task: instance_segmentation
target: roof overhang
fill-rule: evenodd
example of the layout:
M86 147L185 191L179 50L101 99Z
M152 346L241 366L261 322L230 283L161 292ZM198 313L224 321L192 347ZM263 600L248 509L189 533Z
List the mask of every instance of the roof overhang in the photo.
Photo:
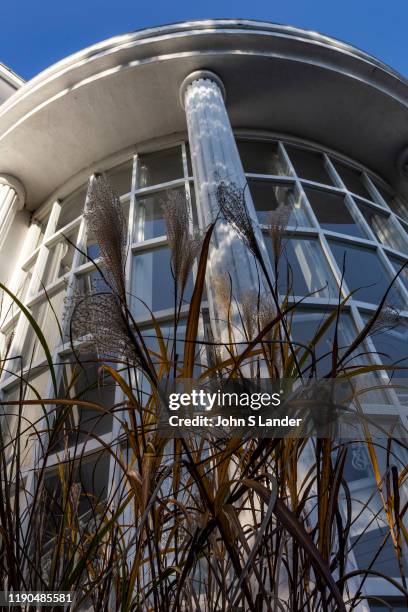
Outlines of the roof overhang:
M0 107L0 171L17 176L24 185L27 193L27 207L34 209L75 174L118 151L148 140L186 131L185 115L179 101L179 88L186 75L198 69L210 69L222 77L227 93L227 104L233 128L269 131L314 141L355 159L375 171L394 186L398 185L397 159L408 143L408 83L404 78L376 59L348 45L313 32L267 23L244 20L208 20L183 23L139 31L112 38L73 55L52 66L25 84Z

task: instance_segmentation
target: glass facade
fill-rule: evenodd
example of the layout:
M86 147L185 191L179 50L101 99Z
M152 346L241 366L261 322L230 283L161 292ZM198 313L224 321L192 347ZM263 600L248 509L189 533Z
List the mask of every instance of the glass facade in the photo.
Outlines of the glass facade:
M306 344L316 327L338 303L339 295L344 299L349 296L343 318L341 345L346 347L354 333L362 329L367 318L376 308L396 273L408 258L405 203L376 177L352 163L348 163L324 152L276 141L254 140L238 140L238 146L251 193L271 260L278 272L277 285L282 298L290 301L304 297L302 309L294 319L292 332L295 340ZM170 193L185 193L193 222L197 219L194 195L194 182L187 143L181 142L158 151L134 155L108 172L114 186L118 191L127 221L129 255L131 262L127 289L131 297L132 312L147 334L151 328L150 308L164 327L171 329L174 304L169 252L162 210ZM70 196L39 211L34 222L41 224L40 242L23 264L19 296L45 333L57 361L65 363L59 374L62 380L75 367L63 331L64 299L77 288L89 288L97 275L93 265L82 253L97 261L99 254L94 236L88 234L83 214L87 185L82 185ZM375 363L394 364L406 359L408 319L408 274L405 270L394 282L386 301L400 313L400 324L390 333L377 334L367 340L367 352ZM11 307L0 329L6 338L14 333L13 346L16 353L23 355L23 367L32 369L33 377L45 363L44 351L30 331L26 319ZM82 429L93 428L107 443L113 437L112 417L89 414L86 419L79 409L72 417ZM112 404L113 388L97 385L98 373L94 367L86 372L88 390L84 397ZM317 348L320 371L325 368L334 330L329 328ZM279 262L271 245L270 226L276 219L277 210L281 214L279 227L282 248ZM2 381L3 394L11 399L17 391L13 373L6 374ZM357 460L348 467L353 481L364 478L365 471L358 472ZM187 284L184 308L186 313L194 279L190 278ZM360 547L360 559L365 559L371 539L367 536L367 546ZM384 559L377 561L388 567L389 557L384 552ZM84 381L77 380L79 394L84 390ZM57 440L55 449L56 457L60 446ZM46 393L46 388L37 391Z
M279 292L289 300L306 296L304 303L312 308L323 303L326 309L338 302L340 288L343 299L353 293L347 304L356 329L360 329L367 314L374 310L408 255L408 244L403 217L407 205L375 176L353 164L317 150L277 141L236 140L259 220L273 264L277 264ZM127 222L132 263L128 285L134 315L148 326L150 309L163 318L171 318L173 304L170 262L163 212L167 197L173 192L186 193L193 221L197 218L194 200L194 186L188 144L182 142L156 151L135 155L107 172L114 187L119 193ZM60 324L64 313L64 299L76 286L83 288L97 277L92 264L76 247L97 262L99 254L94 237L86 231L83 213L87 185L82 185L70 196L39 211L35 220L41 227L38 245L22 266L23 279L19 289L20 298L41 326L47 321L46 337L57 352L62 349ZM24 364L40 365L44 359L43 351L30 333L26 321L12 307L2 324L2 333L7 337L14 331L14 345L23 355ZM389 292L388 303L399 310L403 318L408 312L408 273L403 271ZM280 260L276 263L269 232L278 212L283 251ZM190 277L186 291L186 302L191 294L193 281ZM6 388L11 381L6 376L2 385ZM369 348L376 353L374 343Z

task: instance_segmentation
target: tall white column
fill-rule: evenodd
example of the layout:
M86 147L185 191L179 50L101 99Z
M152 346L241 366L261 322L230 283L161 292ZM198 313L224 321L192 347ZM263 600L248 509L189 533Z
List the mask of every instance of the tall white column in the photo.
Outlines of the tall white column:
M23 209L25 201L25 192L24 188L18 179L10 175L0 173L0 250L2 248L17 212Z
M225 93L223 83L217 75L208 71L199 71L191 74L183 82L180 93L181 101L186 113L189 140L194 176L199 222L203 230L216 218L219 211L217 199L217 188L221 182L243 189L246 185L246 179L224 101ZM217 223L213 236L208 265L209 280L207 284L212 318L218 321L218 332L223 341L225 337L225 325L221 320L223 310L217 288L222 284L224 294L228 296L231 283L233 295L239 304L248 298L248 294L258 292L261 274L256 265L254 257L232 226L221 218ZM249 189L245 188L246 209L253 225L258 244L264 256L264 261L269 265L266 249ZM232 304L232 321L237 330L241 327L236 305Z

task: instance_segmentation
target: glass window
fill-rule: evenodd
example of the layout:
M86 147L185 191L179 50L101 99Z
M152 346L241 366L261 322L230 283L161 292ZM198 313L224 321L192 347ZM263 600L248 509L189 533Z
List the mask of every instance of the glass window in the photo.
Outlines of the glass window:
M317 241L313 239L293 238L288 238L283 240L282 251L279 255L278 268L278 290L281 295L289 295L304 296L313 293L313 297L337 297L338 289L321 248ZM271 238L266 237L266 243L274 268L276 255L273 251Z
M335 167L346 188L350 191L358 195L367 199L372 200L373 198L363 182L363 175L361 171L355 169L350 166L337 161L332 160Z
M88 256L93 260L97 260L100 256L100 247L98 243L98 240L94 232L87 228L86 245L86 252ZM127 239L127 231L129 219L129 213L130 201L127 197L122 203L124 225L125 239ZM81 263L85 263L90 260L84 257Z
M408 378L408 319L401 318L399 324L397 320L394 324L390 321L388 325L386 321L383 324L378 326L370 336L380 359L386 365L395 365L406 369L391 371L387 373L395 379L402 378ZM364 319L368 322L368 316Z
M332 311L298 309L294 314L291 327L291 334L294 340L306 346L315 340L312 350L316 361L316 371L318 378L330 373L332 368L333 342L335 331L336 319L334 318L328 328L320 335L320 329L326 319ZM376 372L367 372L353 378L353 388L360 390L360 401L367 403L383 404L388 402L383 390L377 390L379 382ZM357 330L349 313L342 311L338 323L338 355L340 358L350 346L357 336ZM362 342L341 366L346 370L357 366L366 366L370 363L369 353ZM305 374L309 374L313 361L308 351L300 350L299 358L302 362L302 368ZM359 440L362 437L357 434Z
M320 153L286 145L285 148L288 153L297 175L301 178L325 184L331 185L334 184L325 167L324 160L324 156Z
M401 280L407 290L408 290L408 265L407 260L402 260L398 258L389 256L388 257L396 273L400 270L403 265L403 264L407 263L407 265L401 272L398 278Z
M379 571L388 576L392 576L396 577L400 576L398 561L388 527L380 527L365 532L360 535L351 538L352 547L358 567L364 569L370 568ZM406 558L403 557L403 565L405 568L404 574L408 569ZM384 545L382 541L388 536Z
M107 284L98 270L95 267L90 273L82 274L77 277L77 289L80 295L87 295L96 293L111 292L109 285Z
M166 309L174 309L174 282L170 265L170 250L166 247L160 248L134 255L132 269L132 311L134 316L146 316L150 315L143 303L144 301L152 311L158 311ZM193 282L190 274L183 300L188 301L192 295Z
M136 240L137 242L165 235L166 229L163 213L163 209L166 205L167 199L171 193L183 196L185 193L184 187L174 189L161 191L145 196L140 196L136 201Z
M19 414L21 406L9 404L6 402L19 401L24 397L23 389L20 389L20 384L15 387L9 388L4 394L2 398L2 403L0 406L0 425L3 438L3 444L9 441L15 433L17 425L15 416ZM4 366L8 369L8 365Z
M245 172L257 174L280 175L289 175L289 171L286 165L281 158L279 150L278 143L249 141L243 140L237 142L238 149L241 159L243 167Z
M85 204L88 185L87 184L63 200L62 206L57 224L56 231L66 226L83 213Z
M303 309L297 309L293 317L291 327L291 333L293 340L307 346L311 343L331 311L326 311ZM325 375L330 372L332 365L333 340L335 331L335 320L316 342L314 349L315 355L317 362L317 371L318 375ZM347 349L357 333L350 315L344 312L340 316L338 328L339 356ZM310 358L306 358L305 364L305 368L310 366L312 362Z
M360 210L369 225L376 236L378 241L395 249L404 252L407 248L407 244L405 239L400 231L394 223L392 218L361 202L356 199Z
M353 295L354 299L376 304L380 302L389 286L392 280L379 260L375 250L368 249L355 245L348 245L341 243L330 241L330 245L340 271L343 269L343 258L345 258L345 280L350 291L356 290L355 294ZM401 296L396 287L394 285L389 292L387 302L395 306L400 307L403 301Z
M312 188L305 187L305 192L321 227L326 230L342 233L353 236L361 237L365 237L364 233L352 216L346 205L345 197L339 194Z
M408 213L408 208L405 202L403 202L401 198L395 197L388 200L387 201L388 204L390 208L394 213L398 215L404 219L407 219Z
M65 363L59 396L88 401L98 404L108 411L112 409L115 403L115 385L113 379L107 375L102 376L99 371L99 364L94 354L82 354L80 366L73 358L71 363ZM77 406L67 407L63 405L57 407L56 417L59 411L65 411L67 416L58 433L55 444L52 448L52 453L63 449L65 445L72 446L88 438L92 440L93 436L106 434L112 429L112 414L86 407Z
M56 293L45 300L38 303L29 309L32 315L41 329L49 349L52 352L55 347L61 343L60 324L61 326L64 306L65 286ZM28 329L23 343L23 347L21 352L24 365L45 358L44 350L31 324Z
M55 244L51 246L48 253L47 260L44 270L42 281L45 286L55 281L67 273L71 270L75 249L76 240L77 240L78 229L77 229L68 236L69 241L62 238Z
M403 218L406 218L408 214L408 208L405 202L399 197L394 195L377 181L373 180L374 184L376 188L379 192L392 211Z
M185 146L186 150L186 154L188 171L188 175L189 177L193 177L193 173L191 155L190 148L188 143L186 143Z
M403 599L399 598L392 598L381 595L376 599L367 599L370 607L370 612L406 612L407 608L406 603Z
M110 457L107 453L84 457L77 464L67 463L64 470L59 473L51 473L45 477L45 497L44 501L48 509L45 515L48 519L44 529L47 540L56 535L61 530L61 522L66 511L63 501L66 497L62 489L68 485L63 483L70 483L72 495L70 496L73 504L76 500L77 506L76 512L81 519L82 526L86 526L88 519L92 524L96 519L97 511L108 497L108 485L110 462ZM73 494L78 490L78 498Z
M182 158L182 151L180 146L159 151L153 153L141 154L138 159L138 187L142 188L181 178L184 176Z
M276 183L269 181L254 179L250 179L248 182L249 187L257 213L259 222L268 225L273 221L275 211L282 211L282 216L283 226L311 226L311 223L307 216L302 198L293 185L282 183Z
M94 261L98 259L100 256L100 249L99 245L96 241L96 240L91 237L89 237L87 241L87 245L86 250L88 257Z
M28 290L31 280L33 276L34 268L36 263L37 255L34 260L29 267L25 270L25 274L24 278L21 283L16 292L16 294L20 301L24 302L24 301L27 296Z
M125 163L118 166L106 172L106 174L113 188L119 196L129 193L131 191L132 175L133 162L134 161L130 160Z
M344 466L343 476L347 482L351 482L364 479L371 478L373 474L372 465L368 452L367 445L359 440L346 441L347 453ZM361 440L365 437L361 434Z

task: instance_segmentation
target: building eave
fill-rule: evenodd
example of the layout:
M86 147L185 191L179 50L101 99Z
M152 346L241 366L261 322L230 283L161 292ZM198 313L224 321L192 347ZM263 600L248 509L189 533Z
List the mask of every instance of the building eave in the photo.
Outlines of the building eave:
M117 36L87 48L55 64L19 88L0 108L0 171L17 175L26 187L28 206L33 210L51 193L79 171L120 150L146 140L186 131L185 118L179 102L178 89L184 77L194 70L211 69L221 75L227 90L227 102L232 124L237 128L270 130L317 141L357 160L381 174L388 181L400 187L395 160L408 141L408 83L406 79L375 58L351 46L320 34L291 27L248 20L206 20L168 25Z

